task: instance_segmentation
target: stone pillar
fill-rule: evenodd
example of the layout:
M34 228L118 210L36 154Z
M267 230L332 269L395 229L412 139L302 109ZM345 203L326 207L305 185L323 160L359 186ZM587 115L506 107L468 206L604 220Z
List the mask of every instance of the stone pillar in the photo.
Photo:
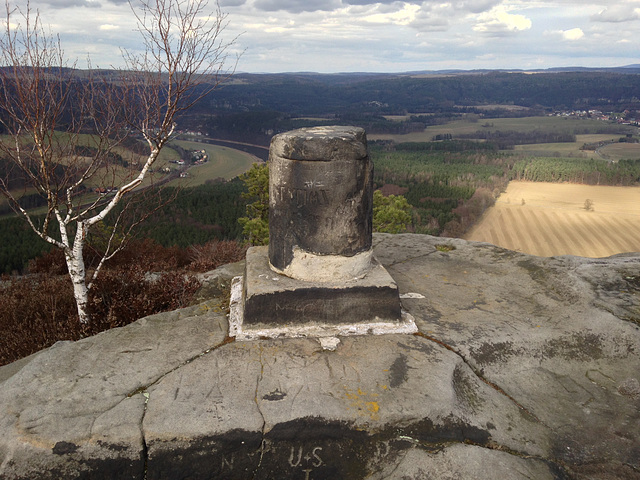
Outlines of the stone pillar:
M299 129L278 135L272 139L269 160L270 177L269 254L270 265L276 272L301 280L324 281L344 280L365 275L371 266L373 165L368 156L365 131L361 128L336 126Z
M272 140L269 159L270 177L270 247L252 247L247 251L245 274L233 280L230 310L229 334L239 340L303 336L326 337L341 335L396 333L411 333L418 331L412 318L402 312L397 284L372 254L372 188L373 165L368 155L365 132L362 128L338 126L300 129L275 136Z

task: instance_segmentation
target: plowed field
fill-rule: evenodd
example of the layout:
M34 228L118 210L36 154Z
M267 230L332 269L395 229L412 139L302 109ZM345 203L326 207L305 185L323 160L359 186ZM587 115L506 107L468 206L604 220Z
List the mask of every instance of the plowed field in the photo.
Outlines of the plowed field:
M550 256L567 254L588 257L603 257L626 252L640 252L640 187L617 187L511 181L506 190L464 238L470 240L487 242L513 250L540 256ZM585 202L588 198L593 204L593 211L585 211Z

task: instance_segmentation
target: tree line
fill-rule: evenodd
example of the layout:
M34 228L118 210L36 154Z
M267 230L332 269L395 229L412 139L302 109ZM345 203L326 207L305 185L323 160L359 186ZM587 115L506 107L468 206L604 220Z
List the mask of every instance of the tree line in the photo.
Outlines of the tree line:
M459 138L469 138L485 140L498 149L502 150L513 149L515 145L553 143L574 143L576 140L576 135L568 132L547 132L535 130L528 132L491 130L480 130L473 133L467 134L459 134Z
M586 159L533 157L519 160L513 164L511 179L541 182L566 182L593 185L611 185L628 186L637 185L640 181L640 160L621 160L617 162L608 162L597 159Z

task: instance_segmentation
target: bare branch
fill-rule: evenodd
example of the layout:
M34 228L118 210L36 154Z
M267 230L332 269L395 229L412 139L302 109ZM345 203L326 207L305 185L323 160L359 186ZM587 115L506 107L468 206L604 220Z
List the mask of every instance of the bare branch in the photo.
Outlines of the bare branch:
M164 147L174 134L179 115L214 89L236 70L224 71L228 53L236 39L225 42L222 36L228 21L217 5L209 12L208 0L143 0L130 6L136 17L144 48L141 54L125 53L126 68L120 71L118 80L90 69L81 73L67 62L58 36L48 33L43 27L38 13L33 14L28 3L24 9L6 4L4 34L0 38L0 120L12 141L0 141L0 151L12 164L20 175L20 184L35 189L46 202L46 212L40 228L12 192L11 178L0 182L0 189L14 210L24 218L39 236L64 251L77 302L80 321L86 321L87 292L106 261L124 247L113 234L87 286L83 254L87 236L97 223L105 220L117 208L122 208L116 218L114 232L125 219L124 214L133 196L146 188L143 183ZM133 131L145 140L148 150L139 166L123 171L120 148ZM108 189L112 197L89 191L89 185L101 184L100 193ZM48 231L57 222L59 232L54 235ZM126 233L143 218L132 221Z

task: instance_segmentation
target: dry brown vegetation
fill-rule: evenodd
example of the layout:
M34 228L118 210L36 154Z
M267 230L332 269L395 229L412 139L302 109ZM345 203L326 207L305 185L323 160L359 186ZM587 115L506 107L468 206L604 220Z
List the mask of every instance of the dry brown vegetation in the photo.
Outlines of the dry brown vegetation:
M511 181L506 191L465 236L468 240L488 242L509 249L540 256L571 255L590 257L604 257L620 253L640 251L640 187L589 186L585 185ZM586 199L591 201L591 211L585 208Z
M145 316L164 311L171 311L188 305L201 284L192 273L212 270L223 264L234 262L244 258L245 247L234 241L215 241L185 249L177 247L162 247L149 240L132 243L106 265L90 296L89 313L92 321L84 325L78 322L72 287L68 279L64 258L58 249L32 261L27 276L5 276L0 279L0 365L10 363L63 340L77 340L111 328L123 326ZM89 265L96 262L97 256L85 259Z

